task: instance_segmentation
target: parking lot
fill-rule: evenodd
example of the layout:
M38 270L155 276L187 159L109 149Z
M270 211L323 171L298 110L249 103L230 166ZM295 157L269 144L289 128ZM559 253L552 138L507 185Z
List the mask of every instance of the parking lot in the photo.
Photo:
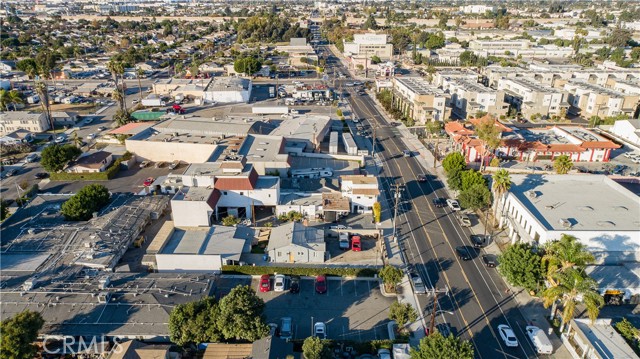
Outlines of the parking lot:
M300 285L300 292L296 294L272 291L265 293L259 292L259 277L237 276L224 276L217 281L216 296L220 297L224 295L237 285L250 285L266 303L265 313L267 322L280 325L281 317L291 317L294 324L294 339L303 339L312 335L312 327L314 322L324 322L327 327L328 338L334 340L365 341L387 339L388 308L395 299L383 297L380 293L378 281L365 279L347 280L340 278L328 278L327 292L323 294L317 294L314 289L314 280L310 278L302 278Z

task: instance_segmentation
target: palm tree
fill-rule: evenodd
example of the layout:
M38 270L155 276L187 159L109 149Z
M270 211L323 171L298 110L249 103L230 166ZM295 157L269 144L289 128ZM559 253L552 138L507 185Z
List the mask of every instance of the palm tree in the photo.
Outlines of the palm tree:
M120 76L124 74L124 64L120 61L112 59L107 64L107 68L112 74L115 84L116 90L121 91L124 96L124 84L120 84L119 80ZM119 102L121 110L126 111L126 102L123 95Z
M562 324L559 330L562 332L565 326L575 315L577 305L581 303L585 305L588 315L592 322L597 318L600 309L604 304L604 300L597 290L597 283L580 269L575 268L571 268L562 272L556 272L553 276L558 285L549 287L542 292L543 303L546 309L552 304L559 300L562 302L563 309L562 314Z
M73 134L73 139L72 137L73 143L77 146L75 147L81 148L83 143L82 138L78 136L78 135L77 131L74 131Z
M512 183L509 172L505 169L499 169L492 177L493 181L492 186L492 190L494 191L496 200L496 211L495 216L497 219L498 208L497 204L502 203L502 206L504 206L503 195L509 191Z
M0 88L0 106L9 112L9 105L13 105L13 109L15 110L15 105L24 103L20 93L16 90L12 90L8 91Z
M46 116L52 130L55 134L55 126L51 115L49 98L48 91L48 87L44 81L38 81L35 85L35 89L38 94L40 98L40 102L42 109Z
M138 81L139 89L139 95L140 103L142 103L142 96L141 77L145 75L145 71L141 68L138 67L136 70L136 76Z
M566 155L561 155L557 157L556 157L554 161L554 168L558 174L566 174L572 169L573 165L573 163L570 158Z

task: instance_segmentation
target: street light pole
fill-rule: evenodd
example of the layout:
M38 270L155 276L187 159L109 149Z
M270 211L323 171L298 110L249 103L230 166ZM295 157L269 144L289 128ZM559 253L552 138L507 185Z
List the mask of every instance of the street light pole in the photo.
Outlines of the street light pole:
M393 239L396 243L397 241L396 233L397 229L396 223L397 221L397 214L399 205L398 204L400 196L401 186L400 184L395 184L395 189L394 193L395 199L395 204L393 222Z

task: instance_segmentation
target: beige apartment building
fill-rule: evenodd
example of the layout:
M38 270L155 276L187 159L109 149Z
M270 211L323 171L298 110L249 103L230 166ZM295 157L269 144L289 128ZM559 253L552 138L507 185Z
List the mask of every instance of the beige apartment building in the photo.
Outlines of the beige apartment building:
M451 108L447 106L451 97L440 89L430 84L424 79L420 77L395 77L392 81L393 106L398 109L406 116L410 117L418 124L423 124L430 120L443 121L451 116Z
M499 80L497 88L498 91L503 91L505 95L505 101L521 113L524 118L529 119L535 116L549 117L561 115L563 107L568 109L569 105L566 101L566 96L563 90L544 85L528 79L520 78L507 78Z
M579 115L585 118L589 118L593 116L604 117L614 116L622 114L632 117L636 114L640 100L640 94L636 93L625 93L593 84L578 80L573 80L565 84L564 88L568 93L568 101L571 105L570 110L573 114Z
M45 114L41 113L22 111L9 111L0 113L0 136L18 130L26 130L33 133L40 133L49 129L50 127Z

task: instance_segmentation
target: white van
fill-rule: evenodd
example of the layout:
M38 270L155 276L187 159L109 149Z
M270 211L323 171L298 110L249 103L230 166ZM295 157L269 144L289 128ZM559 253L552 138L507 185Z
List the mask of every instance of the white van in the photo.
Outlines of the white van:
M543 330L535 326L527 326L526 329L527 334L534 345L538 354L553 354L553 347L549 339L546 335Z

